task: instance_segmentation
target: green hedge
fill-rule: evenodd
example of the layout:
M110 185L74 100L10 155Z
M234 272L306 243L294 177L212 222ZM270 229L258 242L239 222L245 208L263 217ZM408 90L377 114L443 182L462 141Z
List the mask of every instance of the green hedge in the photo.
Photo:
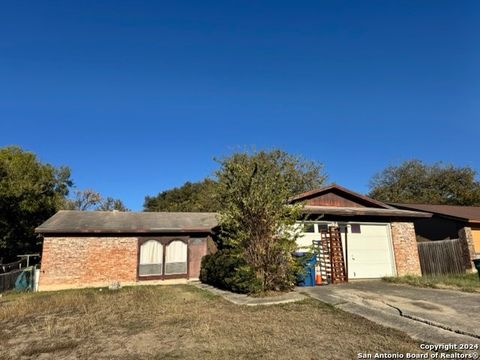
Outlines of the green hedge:
M261 291L261 285L252 268L246 263L244 259L232 250L220 250L213 254L204 256L202 260L200 276L200 280L203 282L219 288L228 290L239 293L255 293Z

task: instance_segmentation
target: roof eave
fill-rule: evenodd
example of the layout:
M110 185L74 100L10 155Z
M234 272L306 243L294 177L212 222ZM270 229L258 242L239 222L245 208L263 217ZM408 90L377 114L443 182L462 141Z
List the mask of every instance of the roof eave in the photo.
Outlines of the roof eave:
M181 233L207 233L212 234L214 228L186 228L180 229L176 228L160 229L133 229L129 230L109 229L48 229L36 228L35 233L43 235L48 234L113 234L138 234Z
M396 211L388 209L380 209L386 211L372 211L368 208L359 208L358 210L333 207L330 209L321 208L317 208L313 207L304 207L302 210L303 213L308 214L320 214L342 216L361 216L384 217L401 217L424 218L430 218L433 214L425 212L405 211Z

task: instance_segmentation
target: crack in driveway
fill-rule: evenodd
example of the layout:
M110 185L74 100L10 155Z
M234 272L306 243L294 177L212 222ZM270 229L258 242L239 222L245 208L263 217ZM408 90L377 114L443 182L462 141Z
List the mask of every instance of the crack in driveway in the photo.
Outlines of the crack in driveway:
M367 318L375 322L404 331L411 336L418 339L437 342L454 341L464 341L477 343L480 338L480 295L467 294L449 290L415 288L411 287L391 284L373 280L371 281L361 281L329 286L304 289L302 290L320 301Z
M399 308L391 304L382 301L382 303L398 311L398 312L400 316L405 318L423 323L432 326L445 330L459 334L469 336L480 340L480 336L477 335L472 333L457 329L432 321L411 315L406 314Z

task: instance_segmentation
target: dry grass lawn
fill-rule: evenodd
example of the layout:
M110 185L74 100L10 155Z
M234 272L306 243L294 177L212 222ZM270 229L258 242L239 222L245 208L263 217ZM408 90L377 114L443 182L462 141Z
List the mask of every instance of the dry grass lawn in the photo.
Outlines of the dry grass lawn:
M406 284L413 286L457 290L467 292L480 292L480 281L478 273L473 273L456 274L440 275L415 276L389 277L383 278L386 282Z
M10 294L0 298L0 358L13 359L222 359L355 359L358 352L400 352L419 351L418 344L400 332L388 329L320 303L314 300L308 300L298 303L265 307L248 307L234 305L193 286L183 285L179 286L140 286L113 291L93 289L31 294Z

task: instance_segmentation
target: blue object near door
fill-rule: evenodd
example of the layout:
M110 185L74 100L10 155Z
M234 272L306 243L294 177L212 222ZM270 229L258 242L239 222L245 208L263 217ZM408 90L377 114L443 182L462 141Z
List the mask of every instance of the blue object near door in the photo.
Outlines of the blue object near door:
M304 268L304 274L299 275L297 279L297 286L315 286L315 267L317 259L315 254L311 254L296 252L295 256L303 258L302 261Z

